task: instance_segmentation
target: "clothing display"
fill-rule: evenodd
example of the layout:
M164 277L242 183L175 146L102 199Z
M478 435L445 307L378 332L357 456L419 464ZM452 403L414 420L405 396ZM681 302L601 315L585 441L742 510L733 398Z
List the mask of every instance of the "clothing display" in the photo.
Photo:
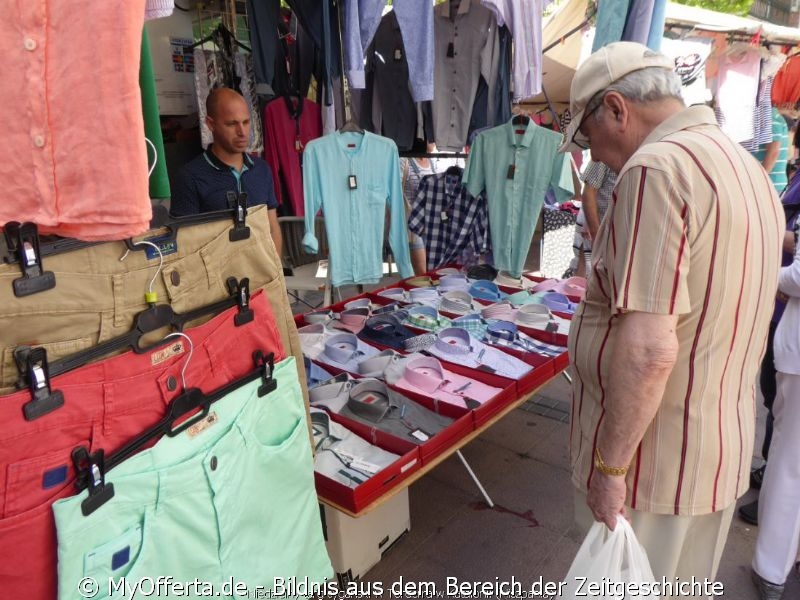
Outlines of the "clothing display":
M513 97L515 101L535 96L541 93L542 65L542 17L544 8L552 0L481 0L481 3L494 13L499 27L506 26L510 29L514 41L513 72Z
M308 253L316 253L319 249L314 230L314 218L321 207L323 212L330 251L329 266L333 286L339 286L351 283L376 283L382 276L384 225L387 206L390 214L389 242L400 274L404 278L412 275L398 161L397 147L391 140L369 133L344 133L338 132L309 142L304 155L303 181L304 185L306 233L303 239L303 246Z
M427 0L407 0L393 5L394 18L402 32L404 42L402 51L406 59L410 76L410 88L415 103L434 99L434 89L433 4ZM354 89L361 89L365 88L364 57L379 27L385 0L347 0L345 7L344 40L348 80ZM402 60L395 51L400 48L394 47L390 55L384 55L382 60ZM408 81L407 76L403 81Z
M325 340L323 351L315 358L319 361L325 364L354 373L358 372L358 363L365 358L376 355L379 351L375 348L361 341L354 334L348 333L340 333L332 336Z
M433 100L433 114L436 146L440 151L461 151L467 142L469 122L480 78L484 78L488 89L495 90L497 75L499 50L498 45L497 23L492 12L474 0L461 0L454 2L448 1L437 6L434 11L434 86L437 91ZM484 119L494 115L494 95L488 98Z
M452 419L440 415L414 402L388 387L382 382L376 379L363 379L318 386L309 392L309 399L313 407L323 408L330 412L355 421L418 445L424 443L452 423Z
M278 98L267 104L264 110L265 143L264 158L271 169L275 195L278 204L281 204L295 216L304 216L304 202L302 176L302 155L308 142L322 135L321 113L319 105L305 98L287 96Z
M713 41L707 38L690 38L677 39L663 38L661 46L661 52L675 59L676 71L681 76L682 88L681 93L686 105L703 104L711 100L711 92L706 85L706 62L711 54Z
M311 408L311 419L315 452L314 463L315 471L347 486L354 487L367 481L370 477L397 460L399 456L371 444L332 420L326 412L320 409Z
M105 485L113 484L114 494L98 511L87 514L81 510L87 491L53 504L58 540L59 599L73 599L79 581L88 576L104 582L110 577L170 575L179 581L205 580L220 586L230 578L270 590L276 578L297 577L320 583L333 574L324 543L312 473L311 449L308 440L304 405L292 358L276 365L272 375L277 389L262 397L259 392L260 378L237 389L212 404L213 425L161 439L156 445L122 462L106 474ZM253 502L254 497L269 501Z
M518 379L530 371L532 367L519 359L488 346L471 336L466 330L452 327L443 329L438 332L436 341L427 351L440 359L450 362L496 374L507 378Z
M5 186L5 199L0 205L0 225L12 221L37 223L40 232L87 240L116 240L146 232L152 214L148 191L148 165L139 81L139 64L146 0L135 0L123 3L91 1L82 6L88 18L76 18L74 4L50 1L9 7L0 25L0 48L7 66L0 96L0 117L8 124L0 170ZM109 178L109 165L113 165L113 176Z
M450 167L446 172L424 178L421 183L408 218L408 229L422 238L425 244L427 266L430 270L449 263L469 264L487 252L489 244L489 214L485 194L470 195L462 179L464 171L458 167Z
M722 116L720 126L724 132L736 142L742 142L753 138L755 129L754 118L758 93L760 66L761 59L759 50L749 45L739 44L719 57L718 89L716 95L718 109Z
M413 360L407 361L402 377L395 383L397 387L431 398L438 402L443 402L469 408L474 408L490 400L499 393L500 389L482 383L456 374L443 368L441 364L437 359L430 357L423 357Z
M563 136L539 126L529 119L526 124L515 124L513 120L478 135L472 147L463 178L468 192L474 196L486 190L494 266L516 277L521 274L547 190L552 189L560 202L571 198L574 192L570 164L567 155L556 152Z

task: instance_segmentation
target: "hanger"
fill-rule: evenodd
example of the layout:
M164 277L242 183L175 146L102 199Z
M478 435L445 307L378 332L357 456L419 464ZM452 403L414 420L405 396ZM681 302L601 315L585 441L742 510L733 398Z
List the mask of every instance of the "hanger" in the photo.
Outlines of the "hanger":
M232 307L239 307L233 323L238 327L253 321L254 315L249 305L250 294L248 277L238 282L232 277L226 280L230 296L223 300L181 314L175 313L169 304L155 304L136 315L133 329L126 334L108 340L90 348L48 363L45 349L40 347L18 346L14 351L14 356L20 375L17 385L20 389L27 387L31 390L32 399L22 407L26 420L31 421L51 412L63 405L63 393L52 389L52 377L65 373L102 358L111 352L130 349L137 353L145 353L163 345L163 341L146 347L140 346L141 337L149 333L167 327L180 332L187 323L204 316L214 315Z
M220 23L211 33L193 44L183 47L183 52L187 53L196 48L208 42L214 42L217 46L221 46L220 40L228 46L235 45L251 53L252 49L238 40L229 29Z
M342 133L350 132L362 134L364 133L364 129L360 127L360 126L354 117L351 116L348 120L338 131Z
M512 118L512 125L522 125L527 126L530 121L530 116L524 113L519 113Z
M76 447L72 452L72 460L77 474L76 487L79 491L88 488L89 495L81 504L83 516L88 516L114 496L113 483L105 483L105 476L108 471L134 454L150 442L164 436L173 437L208 417L210 406L243 386L261 378L262 384L257 391L258 396L262 397L277 389L277 381L273 379L274 365L274 353L265 356L261 350L253 352L254 370L242 377L208 394L197 388L187 388L169 403L166 414L161 420L113 454L106 458L101 448L90 454L86 446ZM190 413L195 413L179 424L177 422Z

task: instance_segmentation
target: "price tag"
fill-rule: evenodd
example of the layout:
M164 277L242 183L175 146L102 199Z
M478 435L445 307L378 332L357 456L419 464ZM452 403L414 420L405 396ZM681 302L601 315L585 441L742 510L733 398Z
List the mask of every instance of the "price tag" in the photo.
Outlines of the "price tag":
M357 189L357 177L354 175L349 175L348 178L348 185L350 190L354 190Z
M380 468L376 465L358 458L351 461L349 466L354 469L371 474L375 474L379 472Z
M510 165L509 165L507 173L507 179L512 180L514 179L515 173L516 168L514 164Z
M403 56L402 50L398 48L397 47L394 51L394 61L398 61L402 60Z
M297 152L301 152L303 150L303 146L301 141L299 137L295 139L295 149Z
M428 441L432 436L420 429L416 429L411 431L409 435L423 442Z
M450 219L445 211L442 211L441 214L441 221L444 222L448 221Z

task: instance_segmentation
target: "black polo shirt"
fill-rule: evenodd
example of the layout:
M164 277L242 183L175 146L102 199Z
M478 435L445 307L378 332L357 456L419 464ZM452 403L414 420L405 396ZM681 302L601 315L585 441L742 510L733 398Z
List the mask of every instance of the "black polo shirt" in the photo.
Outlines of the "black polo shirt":
M229 207L227 197L227 191L246 192L248 206L266 204L270 209L278 207L274 191L271 170L264 160L244 154L244 165L241 173L219 160L209 146L207 150L184 166L179 172L172 190L170 211L173 215L180 216L225 209Z

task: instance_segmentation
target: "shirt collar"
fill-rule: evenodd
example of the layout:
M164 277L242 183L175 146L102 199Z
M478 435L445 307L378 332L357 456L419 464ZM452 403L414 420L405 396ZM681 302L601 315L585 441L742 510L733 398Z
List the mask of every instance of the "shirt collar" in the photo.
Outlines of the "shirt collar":
M443 369L440 362L436 359L432 357L425 357L409 361L406 365L404 373L404 377L408 383L425 392L431 394L438 390L445 382ZM434 371L435 375L430 375L420 372L421 369L428 369Z
M353 385L350 389L346 406L355 414L374 422L379 422L392 410L400 407L392 401L386 384L374 379L367 379Z
M354 334L348 333L344 333L331 336L325 343L324 354L337 363L344 365L357 358L365 354L358 348L358 339Z
M450 0L446 0L439 6L440 15L446 18L450 18L451 14L450 5ZM471 7L471 0L461 0L457 13L459 15L463 15L468 13Z
M235 170L234 168L220 160L213 152L212 149L213 144L210 144L204 152L204 158L211 166L218 170ZM246 153L242 153L243 157L243 171L253 166L254 162L252 158Z
M388 346L402 346L403 341L414 336L409 330L402 326L396 317L392 315L379 315L368 319L364 327L361 332L362 336Z
M718 125L713 110L707 106L697 105L685 109L669 117L654 129L645 139L640 146L658 141L671 134L692 127L703 125Z
M513 124L513 117L506 125L508 133L510 145L513 147L521 146L526 148L530 146L536 130L538 126L534 123L533 119L529 119L527 125L525 125L525 132L520 139L514 132L524 125L520 124Z
M458 328L451 327L446 328L439 332L435 345L442 353L451 354L467 355L473 352L470 335L467 330ZM446 340L442 338L445 336L450 339Z

